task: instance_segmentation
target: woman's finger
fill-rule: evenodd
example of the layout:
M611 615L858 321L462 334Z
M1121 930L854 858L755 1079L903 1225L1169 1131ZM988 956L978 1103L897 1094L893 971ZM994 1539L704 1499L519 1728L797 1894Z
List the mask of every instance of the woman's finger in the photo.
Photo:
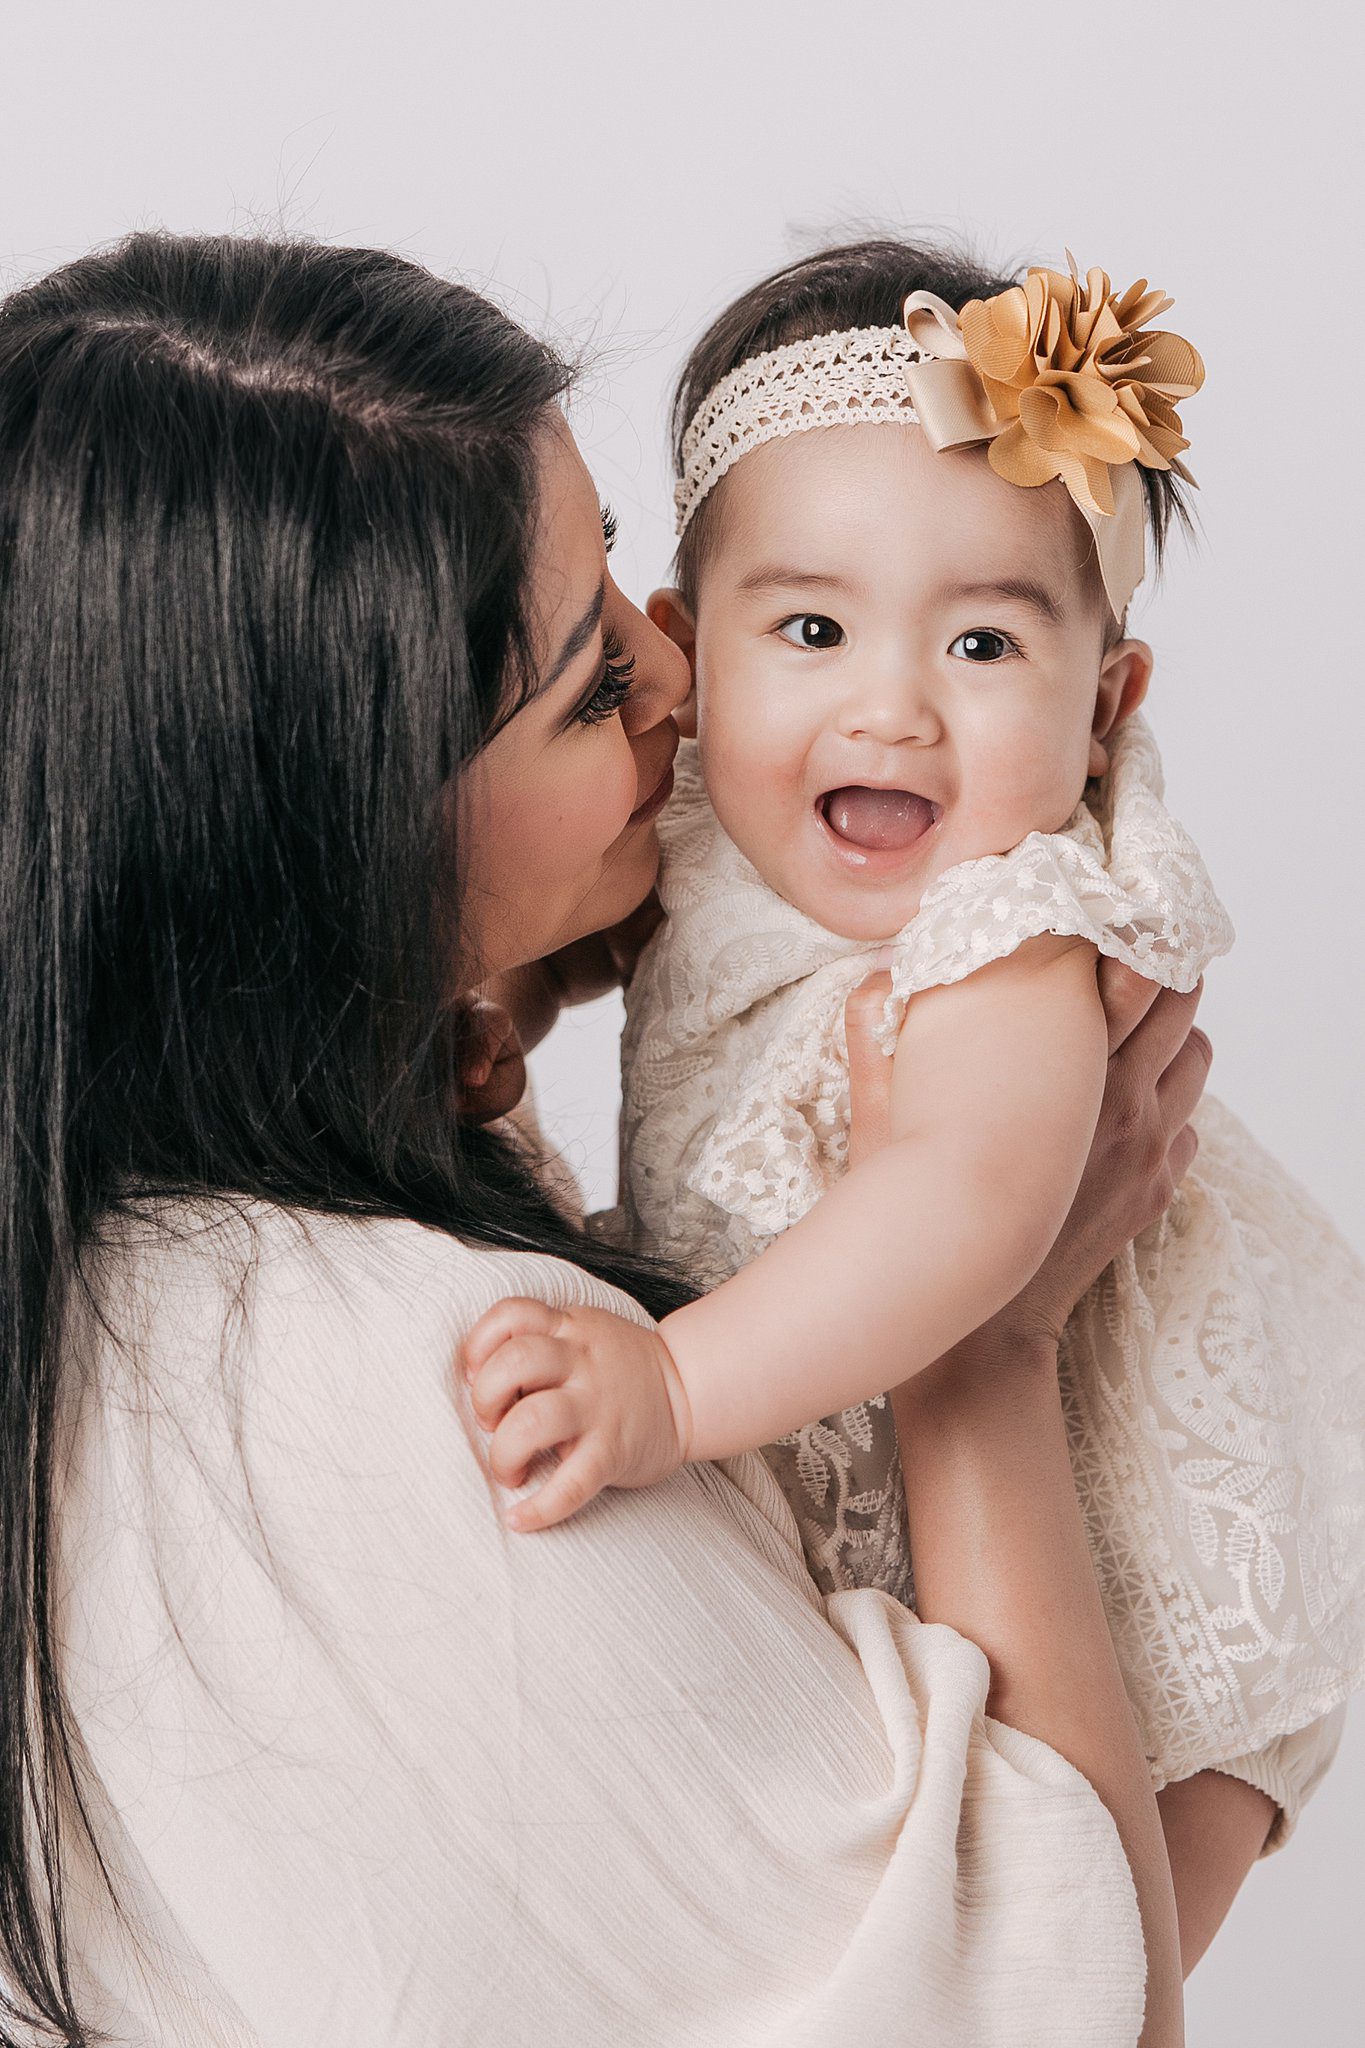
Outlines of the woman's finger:
M1174 1183L1178 1186L1188 1171L1197 1153L1199 1145L1198 1133L1187 1123L1178 1133L1171 1146L1168 1156L1168 1167Z
M579 1436L582 1426L575 1404L562 1387L531 1394L513 1406L492 1436L488 1451L489 1466L495 1478L506 1487L523 1485L529 1469L538 1456Z
M1156 1098L1167 1131L1175 1132L1188 1123L1203 1094L1212 1060L1212 1046L1207 1034L1197 1028L1193 1029L1157 1082Z
M550 1527L577 1512L601 1490L606 1480L601 1454L590 1438L572 1449L534 1494L510 1506L505 1518L509 1526L519 1531L529 1532Z
M1162 988L1121 1046L1117 1060L1130 1076L1134 1089L1144 1095L1153 1088L1185 1042L1193 1025L1203 989L1202 979L1192 992L1185 994Z
M891 1125L891 1089L893 1065L874 1035L893 983L889 972L880 971L863 980L848 997L845 1008L850 1090L850 1122L849 1163L851 1167L876 1153L889 1141Z
M483 1428L494 1430L512 1405L526 1394L562 1384L571 1370L572 1361L569 1347L554 1337L521 1334L505 1341L476 1375L471 1388L472 1405Z
M516 1336L554 1335L559 1325L559 1313L543 1302L531 1298L508 1297L498 1303L477 1321L467 1335L461 1348L461 1361L466 1378L471 1379L479 1372L499 1346Z
M1098 986L1108 1025L1108 1046L1111 1055L1128 1039L1147 1014L1161 993L1159 985L1141 976L1121 962L1108 956L1101 956L1098 966Z

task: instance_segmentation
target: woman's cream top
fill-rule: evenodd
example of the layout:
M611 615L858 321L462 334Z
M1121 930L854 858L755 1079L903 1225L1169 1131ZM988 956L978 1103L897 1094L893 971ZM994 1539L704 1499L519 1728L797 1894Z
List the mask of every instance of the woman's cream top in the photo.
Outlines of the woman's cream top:
M105 1251L89 1323L73 1337L58 1515L60 1649L96 1833L123 1911L116 1915L87 1856L72 1851L68 1903L85 2012L116 2043L148 2048L449 2048L449 2044L770 2048L1134 2043L1141 2023L1143 1952L1133 1888L1112 1821L1089 1785L1050 1748L986 1718L987 1664L978 1648L869 1588L820 1597L807 1573L794 1520L759 1456L687 1469L649 1492L611 1493L548 1534L506 1534L451 1372L462 1332L507 1292L640 1311L574 1268L541 1256L490 1253L408 1224L313 1219L262 1207L163 1214L160 1228Z

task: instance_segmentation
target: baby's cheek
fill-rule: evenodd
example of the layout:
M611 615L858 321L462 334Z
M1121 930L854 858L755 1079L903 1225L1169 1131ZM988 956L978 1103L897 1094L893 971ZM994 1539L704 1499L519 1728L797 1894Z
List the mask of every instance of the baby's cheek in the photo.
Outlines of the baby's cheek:
M729 689L713 689L699 695L699 741L703 775L714 807L720 814L743 802L746 792L750 803L766 800L770 784L780 769L759 705L746 717Z
M783 811L780 786L769 767L757 754L740 756L718 751L704 767L705 779L712 806L725 829L751 860L763 867L765 850L770 857L780 836Z
M792 872L792 862L799 858L799 822L797 814L805 800L782 764L764 757L761 751L749 745L737 751L719 744L709 756L703 751L703 769L712 806L723 829L769 885L790 897L799 884L799 876Z
M974 807L982 829L999 852L1008 849L1032 832L1059 831L1070 818L1085 789L1086 751L1073 745L1071 735L1030 731L1017 734L1012 744L990 750L990 758L981 762Z

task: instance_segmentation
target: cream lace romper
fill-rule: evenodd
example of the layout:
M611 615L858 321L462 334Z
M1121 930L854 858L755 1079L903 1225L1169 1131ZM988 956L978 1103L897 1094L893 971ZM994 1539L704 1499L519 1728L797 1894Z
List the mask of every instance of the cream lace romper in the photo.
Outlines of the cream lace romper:
M1268 1790L1288 1823L1336 1748L1341 1703L1365 1675L1365 1271L1322 1212L1219 1101L1206 1095L1195 1120L1201 1149L1170 1210L1108 1269L1071 1316L1060 1362L1073 1465L1112 1631L1157 1783L1219 1766ZM848 1093L842 1007L876 949L829 934L773 892L717 825L690 744L679 755L675 798L660 820L667 922L646 953L629 991L624 1045L624 1226L638 1246L664 1251L704 1287L719 1284L804 1212L847 1165ZM1008 855L966 862L939 877L895 943L883 1038L892 1046L910 995L958 980L1044 931L1080 935L1155 982L1188 991L1233 935L1197 850L1164 806L1160 757L1144 720L1123 726L1109 768L1060 834L1033 834ZM797 1429L764 1452L795 1510L813 1577L824 1590L873 1585L910 1604L912 1584L894 1421L884 1397Z

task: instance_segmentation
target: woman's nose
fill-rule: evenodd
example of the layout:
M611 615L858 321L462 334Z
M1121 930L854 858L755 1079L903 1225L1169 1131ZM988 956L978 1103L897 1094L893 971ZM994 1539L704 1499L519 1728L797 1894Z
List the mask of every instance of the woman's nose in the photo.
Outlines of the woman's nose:
M692 682L690 665L683 651L642 613L633 607L628 649L635 662L635 681L622 712L622 722L627 735L633 739L645 734L677 710L690 693Z

